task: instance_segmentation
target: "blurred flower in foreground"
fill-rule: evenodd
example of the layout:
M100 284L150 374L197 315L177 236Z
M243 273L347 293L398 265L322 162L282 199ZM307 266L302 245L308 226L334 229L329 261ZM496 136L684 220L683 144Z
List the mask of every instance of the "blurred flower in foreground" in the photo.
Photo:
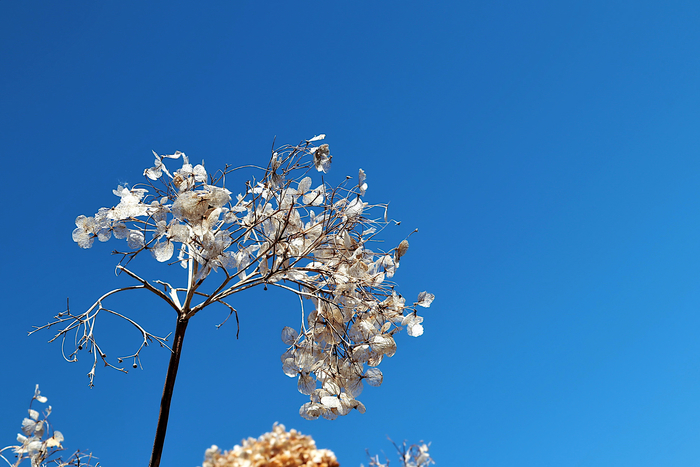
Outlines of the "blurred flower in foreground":
M62 433L52 429L48 421L51 410L51 405L42 413L31 408L34 401L41 403L46 403L48 399L40 394L38 383L30 404L28 412L29 417L23 419L21 433L17 435L17 440L21 445L10 446L0 449L0 457L11 466L18 466L25 460L29 460L32 467L41 467L52 465L60 467L67 466L79 466L90 467L90 462L93 458L92 454L83 454L78 451L73 454L67 461L63 461L60 457L52 459L57 453L63 451L61 443L64 439ZM1 453L11 448L17 459L14 465ZM94 466L99 467L99 463Z
M250 438L242 441L241 445L236 445L232 450L222 452L217 446L213 446L205 451L205 459L201 467L338 467L339 465L334 454L329 450L316 448L314 440L309 436L303 435L295 430L285 431L284 425L275 423L271 432L266 433L256 439Z
M436 464L429 454L429 446L421 442L421 444L415 444L408 446L405 440L401 446L392 443L396 449L401 467L426 467L432 464ZM389 467L390 463L390 460L385 460L385 463L380 462L378 455L370 458L369 467Z

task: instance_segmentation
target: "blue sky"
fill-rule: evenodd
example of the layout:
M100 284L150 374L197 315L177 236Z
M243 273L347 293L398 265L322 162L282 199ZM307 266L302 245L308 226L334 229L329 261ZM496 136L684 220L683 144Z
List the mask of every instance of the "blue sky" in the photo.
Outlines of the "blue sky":
M91 449L107 465L143 465L149 457L168 354L153 347L143 354L144 371L98 371L95 389L88 389L89 359L68 365L47 333L26 337L26 332L65 308L66 296L77 311L109 289L131 284L114 273L116 240L82 251L71 239L75 217L116 203L111 191L121 182L137 183L153 159L151 149L163 154L180 150L214 170L226 164L266 163L272 141L291 144L324 132L335 158L327 181L336 184L363 167L369 178L368 202L389 202L391 216L403 222L385 232L390 245L419 228L395 278L406 297L428 289L438 297L425 315L425 334L418 339L400 335L397 354L383 363L384 385L363 392L367 414L354 413L334 421L300 419L297 408L307 399L281 371L281 327L298 322L298 301L291 295L257 289L236 297L241 319L240 339L235 340L235 322L216 330L224 310L198 315L188 327L162 465L197 466L210 444L230 448L244 437L261 435L277 421L313 436L319 447L333 449L344 467L366 463L365 451L392 451L386 438L430 441L438 465L501 466L696 466L700 458L700 313L700 216L699 211L700 3L671 1L497 2L212 2L206 3L0 2L0 149L5 172L2 287L4 293L0 445L12 444L36 382L55 409L51 419L66 437L67 449ZM133 294L111 304L164 335L174 329L171 313L145 295ZM149 279L172 273L146 257L133 268ZM103 332L119 354L119 324Z

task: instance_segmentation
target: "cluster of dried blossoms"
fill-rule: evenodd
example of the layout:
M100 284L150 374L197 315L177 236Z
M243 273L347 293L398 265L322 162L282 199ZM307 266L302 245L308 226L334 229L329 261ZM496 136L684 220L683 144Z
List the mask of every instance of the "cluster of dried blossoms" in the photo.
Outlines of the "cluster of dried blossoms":
M314 440L309 436L303 435L295 430L285 431L285 426L276 423L273 427L272 431L264 434L257 439L251 438L242 441L241 445L236 445L232 450L221 452L217 446L213 446L205 451L205 459L201 467L340 467L333 452L326 449L317 449Z
M436 464L429 454L429 446L421 442L422 444L407 445L406 440L400 446L393 443L399 457L400 465L403 467L427 467L431 464ZM389 467L390 463L388 459L383 462L379 461L379 456L370 457L369 467Z
M63 449L61 443L64 439L62 433L51 428L48 418L51 413L51 405L42 413L31 408L35 400L40 403L46 403L48 399L40 393L37 383L28 412L29 417L24 419L22 423L22 433L17 435L17 441L22 445L8 446L0 450L0 456L9 466L18 466L25 460L29 460L32 467L43 467L49 465L54 465L59 467L70 466L81 466L89 467L93 455L76 452L65 461L60 458L50 459ZM1 454L2 452L11 449L17 459L13 465L8 459ZM99 466L98 462L95 467Z
M150 334L133 321L103 306L102 301L113 293L136 288L149 289L176 310L180 320L187 320L210 304L219 303L237 312L227 301L231 295L257 285L280 287L299 295L302 306L301 328L284 327L281 338L289 347L282 357L284 374L298 379L298 390L311 398L299 411L307 420L322 417L332 419L356 409L363 413L365 408L357 399L365 383L378 387L384 378L377 367L385 356L391 357L396 352L395 334L404 327L412 337L423 334L422 317L417 314L417 307L429 307L435 296L423 291L414 303L407 303L390 282L409 246L406 239L388 252L371 248L376 235L391 221L387 220L386 205L371 205L363 200L367 186L365 174L360 168L357 183L344 182L334 188L321 181L315 183L310 175L330 169L331 157L328 144L314 145L324 134L293 146L285 146L273 152L260 180L249 180L243 192L234 196L224 185L230 167L210 176L202 165L192 165L184 153L156 156L154 166L144 171L149 186L119 187L113 192L121 199L115 207L101 209L92 217L78 216L72 238L83 248L91 248L95 238L106 242L112 235L127 242L130 251L120 253L127 260L144 251L150 251L157 261L178 263L188 270L187 287L177 288L163 281L147 282L120 264L117 268L141 283L104 294L87 312L74 316L69 309L48 325L67 324L53 339L75 330L78 347L68 358L74 361L77 351L85 347L94 353L94 366L89 375L92 384L98 354L111 367L94 338L94 320L101 311L117 315L132 323L144 338L137 352L118 359L132 358L136 368L140 350L153 339L164 345L165 339ZM207 293L201 287L211 271L223 270L222 281ZM164 162L168 159L182 159L182 167L171 173ZM311 301L310 312L304 318L304 299Z

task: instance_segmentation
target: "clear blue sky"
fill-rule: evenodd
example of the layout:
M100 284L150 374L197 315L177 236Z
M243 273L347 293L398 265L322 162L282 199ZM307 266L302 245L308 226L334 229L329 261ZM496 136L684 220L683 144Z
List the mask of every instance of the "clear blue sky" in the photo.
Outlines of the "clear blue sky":
M396 356L382 363L385 384L362 393L368 411L332 421L300 419L297 408L307 400L281 371L281 328L298 321L298 301L291 295L257 289L236 298L241 318L240 339L235 340L235 322L216 331L224 310L198 315L188 329L163 461L166 466L199 466L210 444L230 448L242 438L262 434L278 421L312 435L319 446L334 450L344 467L366 463L365 451L392 450L385 438L432 441L434 458L443 466L688 466L700 463L700 56L700 2L594 1L570 2L189 2L0 2L0 151L3 167L3 314L1 349L0 445L12 444L36 382L54 407L53 422L66 436L66 448L92 449L107 466L147 465L168 357L166 350L151 347L143 355L144 369L125 374L99 369L94 390L87 387L88 358L68 365L48 333L26 337L27 331L64 309L66 296L77 311L109 289L131 284L126 276L114 277L116 241L81 251L71 239L75 217L115 203L111 190L120 182L138 183L155 150L162 154L181 150L210 167L266 162L273 139L288 144L325 132L335 160L327 181L337 183L361 167L368 173L368 202L390 202L390 214L403 222L385 233L392 245L418 227L395 279L407 297L428 289L438 297L425 315L425 334L417 339L401 335ZM111 304L164 334L174 329L171 312L139 292ZM133 264L144 277L157 278L162 266L150 260ZM118 324L102 332L118 354Z

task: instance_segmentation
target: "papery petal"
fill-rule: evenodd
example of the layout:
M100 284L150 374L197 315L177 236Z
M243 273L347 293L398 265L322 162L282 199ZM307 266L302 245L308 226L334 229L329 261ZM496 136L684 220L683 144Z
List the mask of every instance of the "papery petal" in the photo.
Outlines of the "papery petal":
M338 397L336 396L326 396L321 398L321 404L329 408L339 408L340 406L340 401Z
M128 246L133 249L141 249L144 245L144 235L141 231L135 230L129 230L129 233L127 239Z
M298 336L298 334L296 330L290 327L284 327L282 331L282 340L285 344L289 345L293 345L296 340Z
M115 223L112 228L115 238L119 239L123 239L127 237L129 231L125 224L121 223Z
M324 144L315 149L313 153L314 157L314 164L317 171L326 173L329 170L331 162L332 156L330 155L329 148L328 144Z
M169 227L168 231L171 241L185 243L189 240L190 236L190 229L187 225L175 223Z
M320 134L316 136L315 136L309 140L307 140L308 143L313 142L321 140L322 140L327 136L324 134Z
M407 327L407 331L408 335L414 337L418 337L422 335L424 331L423 327L421 324L413 322L410 326Z
M145 176L152 180L156 180L162 176L162 169L163 165L161 161L158 159L156 159L154 167L146 169L144 172Z
M198 182L202 182L206 181L207 172L203 166L198 164L194 167L193 172L196 181Z
M398 246L395 251L394 254L394 260L398 263L400 259L407 251L409 247L409 243L407 240L403 240Z
M366 381L369 385L377 387L381 385L383 381L383 375L381 371L377 368L370 368L366 371L364 376Z
M79 227L74 230L72 234L72 238L81 248L86 249L90 248L93 245L95 236L86 232L81 228Z
M308 373L299 374L298 383L298 389L300 393L307 395L311 395L316 388L316 383L314 379Z
M108 241L111 237L111 230L108 226L107 228L103 228L99 230L98 229L97 236L98 240L102 242L104 242Z
M49 447L56 447L61 448L61 443L64 439L62 434L58 431L54 431L53 436L50 438L46 440L46 446Z
M47 398L47 397L41 395L39 390L39 386L37 383L35 387L35 392L34 399L41 403L46 403L48 399Z
M360 198L355 198L345 209L345 215L349 218L360 216L362 213L364 208L364 204Z
M22 432L26 435L32 435L37 425L36 421L28 418L24 418L22 424Z
M330 409L326 408L322 411L322 415L324 419L330 420L334 420L337 418L338 414L338 408L334 408Z
M34 432L35 436L39 437L37 438L42 438L44 434L44 431L45 425L44 421L38 421L35 427Z
M352 355L353 360L362 363L366 363L369 359L371 355L371 351L370 346L366 344L356 346L353 350Z
M174 244L168 240L164 242L157 242L151 250L152 254L158 262L164 262L170 260L174 252Z
M365 183L366 176L364 171L361 169L359 169L359 175L358 177L359 181L358 185L360 194L363 197L368 187L367 183Z
M306 193L309 189L313 180L309 177L305 177L299 182L298 187L298 192L301 194Z
M283 370L284 374L290 377L296 377L299 373L299 368L296 363L294 358L288 358L283 361Z
M362 393L363 389L363 383L361 378L357 377L349 381L348 382L345 387L346 391L354 398L358 397Z
M396 349L396 344L393 338L389 335L375 335L370 339L370 343L373 351L379 354L385 354L390 357L395 353Z
M417 305L424 307L429 307L435 297L434 294L423 291L418 296L418 298L416 304Z
M299 413L302 417L308 420L315 420L320 416L322 409L320 405L310 402L308 402L301 406Z
M339 395L341 391L341 389L339 385L335 382L331 380L327 380L329 381L325 381L323 385L323 389L327 391L329 394L334 395Z

